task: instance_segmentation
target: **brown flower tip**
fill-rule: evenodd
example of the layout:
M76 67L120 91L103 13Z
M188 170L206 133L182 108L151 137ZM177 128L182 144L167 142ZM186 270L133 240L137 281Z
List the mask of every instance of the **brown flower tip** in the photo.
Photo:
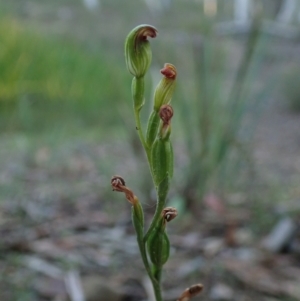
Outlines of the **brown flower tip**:
M169 105L162 105L159 111L159 115L161 119L162 120L164 125L169 125L171 120L173 116L173 108Z
M193 285L188 289L191 296L192 297L193 297L200 293L200 291L201 293L203 289L203 285L201 284L197 284Z
M125 185L125 183L124 179L120 176L116 175L117 176L113 176L111 180L111 184L113 189L113 191L118 191L123 192L123 190L122 190Z
M138 201L137 197L134 194L129 188L125 186L125 182L123 178L120 176L117 175L112 177L111 182L112 187L113 191L116 191L125 193L125 195L128 201L133 205L135 205Z
M154 27L150 25L141 25L139 28L139 30L137 32L135 43L138 43L138 40L147 40L148 37L153 38L155 38L157 35L157 29Z
M196 296L197 294L201 293L203 289L203 285L201 284L196 284L186 289L177 301L188 301L192 298Z
M177 209L173 207L167 207L163 209L162 214L163 217L166 222L169 222L175 218L178 214Z
M177 71L175 66L169 63L165 63L164 66L164 68L160 70L161 74L163 74L166 78L173 79L175 80L177 75Z

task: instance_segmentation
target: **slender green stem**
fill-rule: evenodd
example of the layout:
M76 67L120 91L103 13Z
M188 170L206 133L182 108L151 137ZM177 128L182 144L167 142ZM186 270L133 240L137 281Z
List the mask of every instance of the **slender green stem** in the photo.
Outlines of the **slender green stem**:
M164 209L165 203L165 199L162 199L158 197L158 200L155 213L151 223L148 230L145 235L144 238L144 243L146 243L148 239L150 234L156 226L161 216L162 210Z
M146 152L147 155L148 153L148 149L144 136L142 129L140 115L140 110L135 109L134 111L135 115L136 128L140 139L143 146Z
M153 271L151 269L148 258L146 249L146 245L143 240L144 234L144 222L143 211L142 207L139 202L133 206L132 209L132 219L134 227L136 232L138 245L143 262L150 279L152 283L155 294L158 298L157 301L161 301L161 292L160 285L159 281L155 278Z
M160 283L162 271L162 267L160 267L154 266L154 270L153 273L156 280L156 281Z
M153 180L153 178L151 160L151 150L148 146L145 139L142 128L140 114L141 109L143 105L144 99L144 78L142 77L140 78L134 78L133 80L132 87L132 91L134 102L134 112L136 127L140 140L145 151L150 171Z
M142 129L140 117L140 111L142 108L144 104L144 77L142 77L138 78L134 77L132 83L132 94L134 102L134 111L136 126L137 131L142 144L146 151L147 145L145 139Z
M155 282L152 281L152 283L156 299L156 301L163 301L162 296L160 284L160 280L161 270L160 270L158 279L155 279Z
M161 293L160 281L161 269L158 275L157 272L155 274L152 272L150 267L149 264L146 252L145 245L143 241L143 237L140 237L140 240L138 237L138 243L139 247L143 262L147 272L152 284L156 299L156 301L163 301ZM156 276L159 275L159 277Z
M152 281L156 279L154 278L149 264L147 255L145 245L143 241L143 236L141 236L138 234L137 233L138 238L137 239L139 247L143 262L149 276Z
M144 78L142 77L140 78L134 78L132 85L132 91L134 103L134 112L136 127L139 137L145 151L151 174L152 174L151 159L151 151L146 142L143 132L141 123L140 112L144 102ZM159 278L156 278L151 270L148 259L147 255L146 246L146 241L143 234L143 224L141 229L136 231L137 235L137 240L143 263L145 267L153 286L156 301L163 301L161 293L161 290ZM153 224L152 229L158 220L164 205L164 201L162 204L158 202L155 215L151 225ZM161 272L158 273L161 274Z
M151 153L144 136L141 123L140 112L144 104L144 77L136 78L136 76L133 80L132 85L132 92L134 103L134 112L136 127L140 140L146 153L147 158L151 173Z
M155 213L150 226L146 234L143 238L142 243L141 241L142 248L145 248L148 239L150 234L154 229L157 225L159 221L161 218L161 213L165 205L166 195L160 196L158 193L158 200ZM162 267L153 266L153 271L151 271L151 276L148 271L148 273L152 282L152 283L156 298L156 301L162 301L161 291L160 282L162 270Z
M144 243L143 236L143 231L140 231L136 230L137 236L137 240L139 247L140 253L145 267L152 284L154 291L156 299L156 301L163 301L161 293L160 281L160 277L161 271L158 273L159 277L157 277L157 272L153 273L151 270L148 259L146 249L146 244Z
M149 148L146 143L143 133L141 125L140 115L140 111L136 110L133 110L136 112L134 112L135 114L136 128L138 132L139 137L144 148L147 158L148 164L149 162L149 167L152 174L151 163L151 153Z

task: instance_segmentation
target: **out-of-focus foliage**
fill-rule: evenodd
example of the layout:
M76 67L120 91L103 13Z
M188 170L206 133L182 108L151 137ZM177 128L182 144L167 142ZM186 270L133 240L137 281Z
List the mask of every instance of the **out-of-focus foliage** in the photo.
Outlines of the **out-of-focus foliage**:
M282 88L284 96L287 99L289 107L292 111L299 112L300 112L300 87L299 83L300 73L300 69L299 65L293 65L295 66L291 66L284 72L282 82Z
M257 52L257 43L259 34L257 22L249 34L248 41L245 45L243 51L235 51L235 55L230 54L226 48L226 42L213 34L200 36L193 41L194 75L193 80L186 81L186 86L182 87L181 101L178 102L179 110L182 114L182 123L188 156L186 165L182 170L182 177L180 183L181 189L189 207L196 207L199 200L203 198L210 188L211 179L223 177L222 185L238 178L230 167L230 177L224 177L224 171L219 168L228 169L228 162L234 166L240 161L248 157L245 147L245 143L248 138L241 131L245 117L251 108L257 104L262 95L253 97L254 91L253 80L258 74L260 64L263 56ZM234 160L230 159L234 151ZM215 182L213 189L218 189ZM229 77L229 72L234 75ZM217 185L221 183L218 179Z
M71 43L41 36L28 31L15 21L4 18L0 24L0 98L2 129L8 128L39 128L48 122L52 123L59 120L64 121L70 116L77 118L79 122L88 125L101 122L112 122L109 113L113 104L125 97L127 91L123 76L124 72L119 72L119 66L100 50L97 55L82 50Z

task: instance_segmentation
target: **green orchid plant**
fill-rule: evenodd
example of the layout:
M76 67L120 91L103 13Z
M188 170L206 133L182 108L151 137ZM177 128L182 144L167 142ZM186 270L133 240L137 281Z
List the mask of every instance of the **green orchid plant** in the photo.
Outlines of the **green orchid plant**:
M157 30L153 26L147 25L140 25L133 29L126 38L125 45L125 57L128 70L133 76L132 89L133 104L136 127L140 140L145 152L156 191L157 197L156 210L151 223L147 231L144 230L145 226L143 210L140 202L131 189L126 186L124 179L120 176L113 176L111 182L112 187L114 191L123 192L132 206L132 221L136 232L139 249L145 267L153 286L156 301L163 301L161 287L161 278L163 266L169 258L170 244L168 236L166 232L166 225L177 216L177 210L172 207L165 207L171 179L173 175L173 151L170 138L171 132L171 120L173 116L173 110L170 104L176 83L177 71L174 65L166 63L161 71L163 77L157 86L154 95L153 109L149 117L146 131L144 132L142 128L140 113L144 105L145 101L144 93L145 87L145 75L151 65L152 54L148 38L155 38L157 34ZM187 301L202 291L203 287L201 284L195 284L185 290L177 301Z

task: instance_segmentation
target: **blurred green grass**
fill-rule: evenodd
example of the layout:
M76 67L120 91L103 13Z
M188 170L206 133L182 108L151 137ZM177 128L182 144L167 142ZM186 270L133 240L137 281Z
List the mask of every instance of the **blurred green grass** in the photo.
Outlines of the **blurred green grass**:
M0 124L2 131L13 130L28 130L32 131L45 129L59 124L74 123L81 126L91 126L104 124L109 125L116 125L118 120L113 112L117 102L129 97L128 81L126 80L124 66L99 49L98 53L92 53L79 47L74 43L51 37L46 37L22 28L22 24L6 17L0 24Z

